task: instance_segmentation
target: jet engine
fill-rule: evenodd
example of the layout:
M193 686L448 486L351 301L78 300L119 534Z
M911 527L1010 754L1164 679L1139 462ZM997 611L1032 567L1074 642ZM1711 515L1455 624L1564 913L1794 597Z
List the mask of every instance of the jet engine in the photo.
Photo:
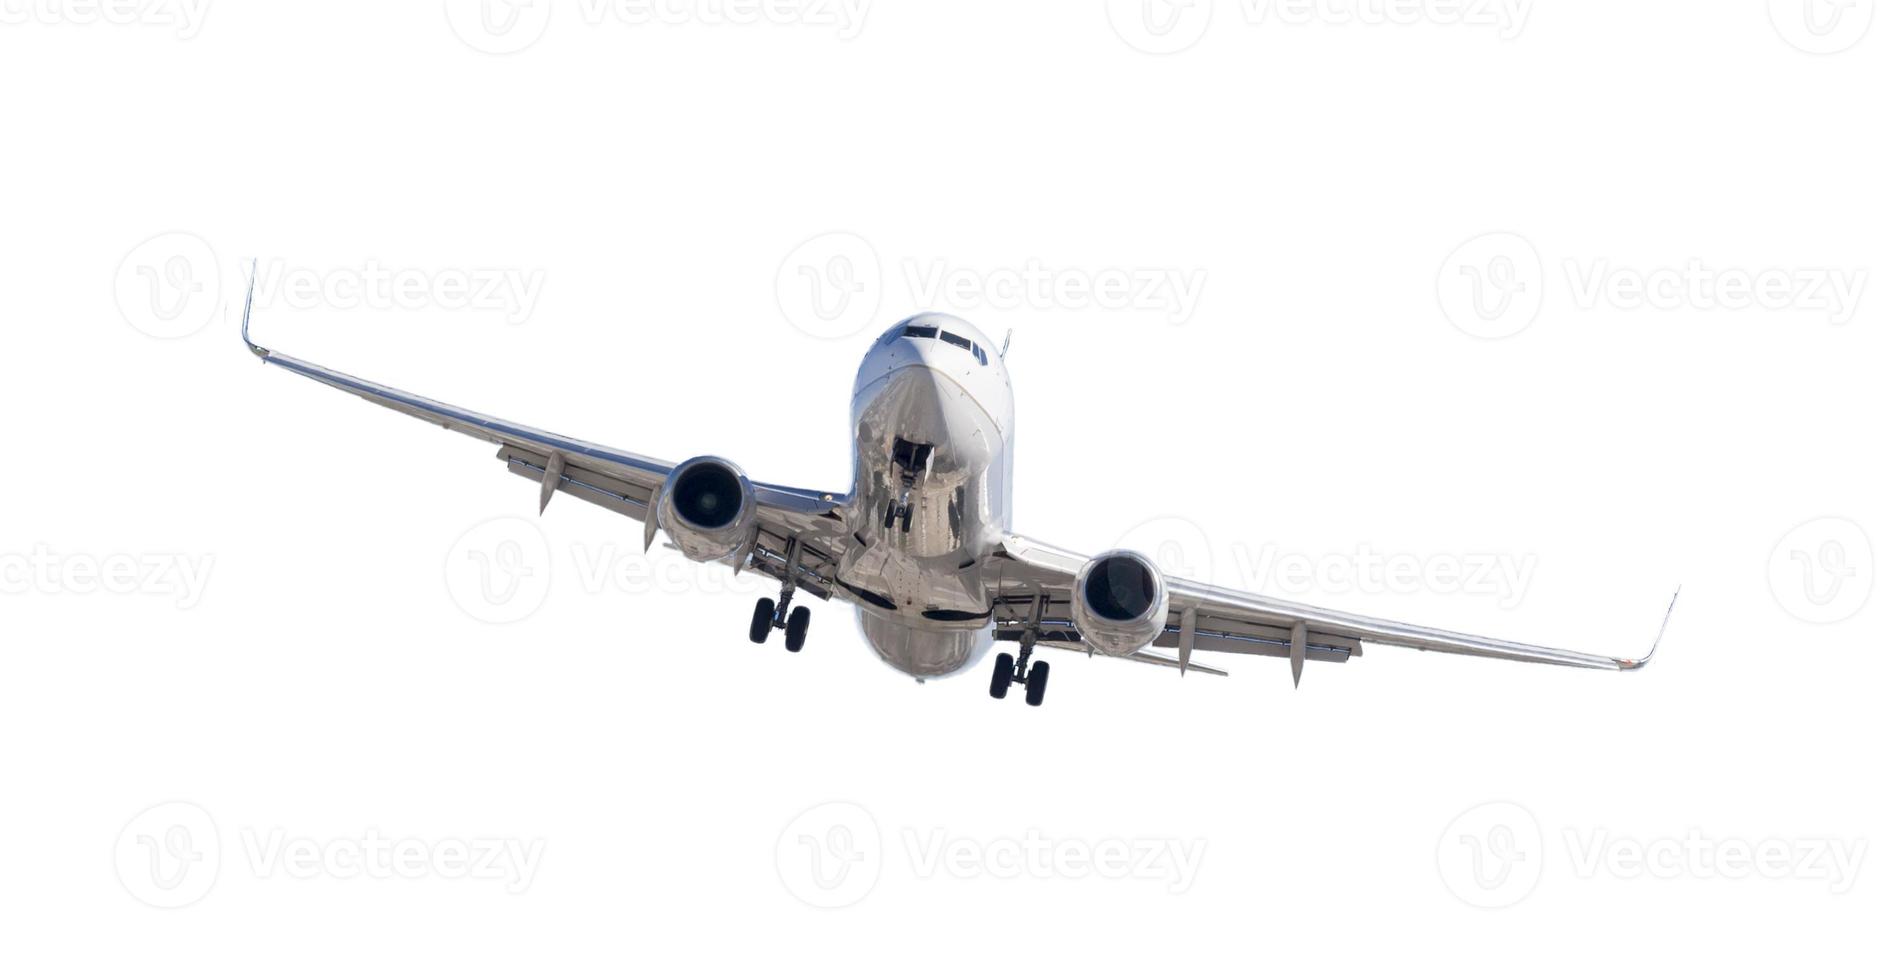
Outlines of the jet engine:
M1098 555L1087 562L1077 575L1074 586L1073 619L1084 641L1096 652L1114 656L1126 656L1147 647L1164 629L1169 609L1169 596L1163 577L1147 557L1135 552L1119 550Z
M752 486L743 471L728 461L713 457L696 457L677 466L668 476L660 493L657 512L659 526L687 558L702 562L718 561L741 552L753 541L757 525L757 505Z

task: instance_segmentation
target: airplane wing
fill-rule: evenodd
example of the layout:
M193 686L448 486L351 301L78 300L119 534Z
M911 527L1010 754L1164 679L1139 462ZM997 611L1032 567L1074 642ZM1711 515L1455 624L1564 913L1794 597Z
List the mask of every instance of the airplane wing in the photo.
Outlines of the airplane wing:
M1647 664L1660 640L1636 659L1501 640L1396 622L1220 588L1171 577L1165 582L1170 597L1168 617L1150 647L1174 651L1173 657L1140 650L1124 659L1214 674L1224 673L1192 662L1192 651L1261 655L1289 659L1297 687L1305 661L1343 662L1360 655L1368 644L1499 659L1590 668L1632 670ZM1075 579L1088 557L1009 534L996 556L1000 583L995 604L996 636L1002 640L1019 641L1030 628L1041 645L1088 651L1072 615ZM1044 597L1035 610L1035 597Z
M263 361L391 409L497 445L497 456L511 472L540 485L539 513L559 491L643 522L645 544L651 544L655 529L650 504L676 464L518 424L360 379L261 346L251 341L249 329L255 283L251 274L242 320L242 339L252 353ZM782 582L792 540L798 543L796 586L825 600L835 591L836 566L848 539L841 513L847 502L843 495L752 482L758 508L758 528L749 566Z

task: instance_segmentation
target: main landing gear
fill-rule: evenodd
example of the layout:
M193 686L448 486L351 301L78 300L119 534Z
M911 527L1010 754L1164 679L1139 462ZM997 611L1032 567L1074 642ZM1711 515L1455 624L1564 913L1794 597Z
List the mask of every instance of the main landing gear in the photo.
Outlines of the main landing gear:
M1020 639L1020 652L1017 660L1010 654L1002 653L997 656L989 692L994 699L1004 699L1011 685L1018 682L1024 686L1026 704L1037 707L1042 704L1049 676L1049 662L1030 663L1044 606L1044 596L1035 596L1028 624Z
M753 643L764 644L772 629L784 628L786 649L791 652L800 652L804 645L810 620L810 610L806 607L791 608L795 590L795 573L801 548L794 537L786 548L785 571L780 596L777 600L761 597L755 604L748 636Z

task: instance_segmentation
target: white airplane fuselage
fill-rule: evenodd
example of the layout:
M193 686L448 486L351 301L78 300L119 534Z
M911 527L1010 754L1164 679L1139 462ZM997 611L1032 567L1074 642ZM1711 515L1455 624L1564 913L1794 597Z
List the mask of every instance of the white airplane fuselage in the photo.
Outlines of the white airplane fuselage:
M888 665L918 678L946 676L974 666L993 644L992 608L995 583L986 578L987 561L1010 526L1014 412L1011 385L999 352L974 327L955 317L927 313L899 323L873 343L857 372L851 411L856 457L849 520L853 545L839 564L838 581L855 602L866 641Z

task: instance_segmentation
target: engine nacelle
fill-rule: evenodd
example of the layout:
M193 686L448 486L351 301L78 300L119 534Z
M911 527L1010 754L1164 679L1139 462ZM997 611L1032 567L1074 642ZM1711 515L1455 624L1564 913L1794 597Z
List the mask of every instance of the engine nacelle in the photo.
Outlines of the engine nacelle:
M1114 656L1126 656L1147 647L1164 630L1169 610L1169 596L1163 577L1149 559L1137 552L1118 550L1098 555L1087 562L1077 575L1074 587L1073 620L1085 642L1096 652Z
M757 526L757 505L752 486L743 471L728 461L714 457L696 457L677 466L663 483L658 504L658 525L688 559L704 562L718 561L743 551L753 540Z

